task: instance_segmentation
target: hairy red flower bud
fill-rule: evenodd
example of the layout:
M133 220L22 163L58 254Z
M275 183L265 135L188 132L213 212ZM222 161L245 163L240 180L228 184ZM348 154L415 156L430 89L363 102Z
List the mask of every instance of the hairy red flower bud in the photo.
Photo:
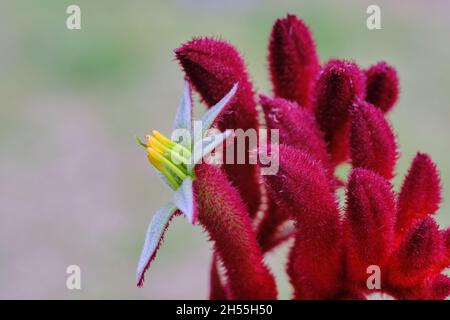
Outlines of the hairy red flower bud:
M421 153L417 153L414 159L401 188L398 200L397 229L401 234L405 233L417 220L429 214L433 214L438 210L441 199L441 191L439 174L435 165L427 154Z
M195 196L198 206L200 223L204 226L214 243L226 271L227 283L230 289L231 299L276 299L277 292L274 278L264 263L262 252L258 245L255 234L252 228L252 222L239 195L222 173L220 169L207 164L198 164L195 171L197 177L194 181Z
M392 189L392 185L385 179L372 171L363 169L354 169L350 176L347 189L347 199L346 222L349 234L349 239L348 248L350 256L349 267L351 276L357 280L365 280L367 277L367 266L374 265L383 266L392 252L394 243L395 217L396 211L394 195Z
M264 112L266 123L269 129L279 129L279 140L280 144L285 144L307 153L322 163L325 168L329 168L329 156L328 156L325 143L323 139L323 135L319 129L312 115L308 112L299 108L295 102L290 102L281 98L270 98L265 96L261 96L260 103Z
M235 100L225 113L219 123L220 129L231 129L240 128L245 129L258 127L256 106L253 89L246 70L244 62L237 50L227 42L210 38L197 38L184 44L179 48L175 50L176 56L185 72L187 77L208 106L212 106L227 94L235 83L239 83L239 87L235 96Z
M246 70L244 62L237 50L227 42L210 38L198 38L184 44L175 51L176 56L185 72L187 77L197 91L208 106L212 106L227 94L234 84L238 83L238 89L231 104L218 121L219 130L232 129L258 129L259 125L253 89ZM245 165L226 164L225 169L233 185L237 187L245 202L249 212L252 216L257 212L260 202L260 191L258 173L258 167L246 161ZM237 153L235 149L235 164L237 157Z
M265 177L271 197L282 207L291 212L296 223L296 229L295 244L291 251L288 266L288 271L295 293L295 298L302 299L320 299L329 298L336 294L341 268L341 239L339 214L334 196L325 170L319 162L307 154L285 145L279 145L279 170L277 175L270 175Z
M348 155L349 114L349 110L351 106L356 100L364 97L365 91L364 76L357 65L349 61L339 60L331 60L325 66L321 72L315 88L315 110L316 118L320 128L325 133L325 139L328 144L328 150L331 155L332 162L336 165L347 159Z
M316 77L320 67L314 41L311 33L303 21L299 20L295 15L288 14L286 18L278 19L274 24L270 38L269 45L269 66L271 78L275 95L292 101L296 101L301 107L310 108L312 101L313 88Z
M427 298L435 300L442 300L447 298L450 294L450 278L447 276L440 274L433 279L433 280L430 286L429 292L429 296Z
M367 78L366 83L366 100L382 110L384 112L388 112L393 107L397 100L399 95L399 83L396 70L385 62L380 62L370 67L365 73Z
M351 160L354 168L359 167L372 170L376 172L387 179L391 179L394 175L394 171L397 158L397 149L395 137L389 124L381 111L377 108L364 101L359 101L354 104L351 109L351 121L350 140Z
M389 265L389 282L398 286L411 287L421 283L428 277L429 277L433 267L443 259L444 245L442 236L435 221L431 217L427 216L416 223L403 240Z

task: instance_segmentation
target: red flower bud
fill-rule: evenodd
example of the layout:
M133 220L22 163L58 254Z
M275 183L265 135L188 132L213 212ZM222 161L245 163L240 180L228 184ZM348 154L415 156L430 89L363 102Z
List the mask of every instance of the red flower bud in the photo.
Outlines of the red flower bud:
M349 231L350 271L357 280L363 280L367 278L367 267L371 265L377 265L382 267L393 250L394 241L395 219L396 209L394 196L391 184L385 179L372 171L363 169L354 169L351 174L349 179L347 193L347 200L346 223Z
M397 229L400 233L404 233L419 219L429 214L433 214L438 210L441 199L441 191L439 174L435 165L427 154L421 153L417 153L414 159L401 188L398 200Z
M394 174L395 165L397 158L397 149L395 137L389 124L380 110L366 102L360 101L351 106L351 125L350 138L351 160L354 168L359 167L374 171L387 179L391 179Z
M220 129L234 129L239 128L243 129L254 128L258 128L256 105L252 85L247 74L244 62L237 50L227 42L210 38L198 38L184 44L179 48L175 50L176 56L185 72L187 77L208 106L212 106L225 96L235 83L239 83L238 89L235 95L235 100L225 113L219 123Z
M331 60L325 66L321 72L315 88L315 96L316 102L315 110L316 118L320 128L325 134L325 139L328 144L328 150L331 155L333 164L337 165L341 162L346 160L348 156L349 110L351 106L356 100L364 97L364 77L358 66L352 62L340 60Z
M450 294L450 278L447 276L440 274L433 279L433 280L430 286L430 291L429 289L430 294L428 298L430 299L439 300L443 300L447 298Z
M431 217L427 216L416 224L408 233L398 249L389 266L389 283L402 287L412 287L421 283L432 274L434 266L442 260L444 251L444 245L442 236L435 221Z
M397 100L399 95L399 83L396 70L384 62L380 62L370 67L365 73L367 78L366 83L366 101L367 101L379 108L384 112L388 112L393 107Z
M341 269L341 241L339 213L326 171L319 162L310 156L291 147L279 145L279 170L277 175L266 176L266 182L271 196L279 205L291 213L296 224L296 235L294 246L291 250L288 266L288 273L295 291L295 298L302 299L322 299L334 296L339 285L339 276Z
M274 24L270 38L269 47L269 67L275 95L292 101L296 101L300 106L307 108L311 107L313 88L316 77L320 67L314 41L311 33L306 25L294 15L288 14L286 18L278 19Z
M196 178L194 182L195 198L197 202L200 222L204 227L213 241L226 271L227 283L230 289L231 299L276 299L277 292L274 278L264 263L262 252L258 245L255 234L252 228L252 222L239 195L224 176L219 168L205 164L200 164L196 166Z
M325 168L329 168L329 157L326 150L326 146L323 139L323 135L320 131L312 115L308 112L299 108L295 102L290 102L281 98L270 98L265 96L261 96L260 103L264 112L266 123L269 129L279 129L279 143L289 145L310 155L322 163Z

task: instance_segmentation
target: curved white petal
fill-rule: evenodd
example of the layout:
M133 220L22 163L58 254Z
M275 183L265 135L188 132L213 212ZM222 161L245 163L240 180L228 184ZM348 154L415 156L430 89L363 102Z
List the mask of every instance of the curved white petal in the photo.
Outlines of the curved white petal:
M150 222L146 233L144 245L142 250L137 269L137 279L138 285L142 285L144 274L148 268L155 255L161 241L164 235L164 233L171 219L177 208L173 203L168 203L162 207L155 213Z

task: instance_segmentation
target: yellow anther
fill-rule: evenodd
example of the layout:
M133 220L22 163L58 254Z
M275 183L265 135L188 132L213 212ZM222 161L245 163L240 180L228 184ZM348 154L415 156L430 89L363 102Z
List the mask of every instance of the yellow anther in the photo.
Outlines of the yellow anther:
M182 180L186 179L186 174L183 170L166 158L159 153L151 147L148 147L147 150L150 156L156 160L156 162L161 163L163 164Z
M168 138L162 134L160 132L156 130L152 130L152 133L155 138L163 145L169 148L173 147L175 144L176 143L172 141Z
M180 154L178 149L178 145L176 145L171 149L168 148L160 143L155 137L151 136L150 135L148 139L149 143L149 146L153 148L167 159L177 165L181 164L185 164L187 163L189 159ZM184 168L179 166L180 169L184 170Z
M154 167L160 171L164 168L164 166L161 161L158 161L149 151L148 156L148 160Z
M146 136L148 143L148 145L157 151L158 153L163 154L166 152L169 152L169 149L160 143L155 137L148 135Z
M174 189L179 189L177 188L181 185L178 182L172 175L164 166L161 162L158 162L149 152L148 157L148 158L151 164L159 171L165 176Z

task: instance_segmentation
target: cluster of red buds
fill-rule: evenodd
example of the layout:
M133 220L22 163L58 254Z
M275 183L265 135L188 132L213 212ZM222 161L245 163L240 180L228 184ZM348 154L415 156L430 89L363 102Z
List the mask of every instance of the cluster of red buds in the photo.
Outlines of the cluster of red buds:
M394 192L392 184L398 153L396 139L386 115L396 103L400 91L396 69L382 61L364 70L353 61L333 59L321 65L310 29L293 14L275 22L269 40L268 62L274 97L256 95L241 56L235 48L227 42L213 38L197 38L182 45L175 53L189 83L182 101L184 113L190 120L184 125L190 129L191 86L215 113L212 125L223 131L227 129L259 129L257 106L261 106L267 129L279 129L279 146L270 150L279 154L278 174L261 176L259 164L226 164L220 167L204 163L174 168L164 158L178 144L157 134L145 145L153 165L165 175L179 171L171 183L175 191L174 200L157 214L150 225L138 270L138 283L142 286L144 273L153 259L170 220L178 213L185 213L192 222L203 226L214 245L210 279L210 299L276 299L278 294L274 277L264 260L264 255L292 239L286 270L293 289L293 299L365 299L373 292L385 293L397 299L445 299L450 293L450 278L442 273L450 264L450 229L441 230L432 216L438 210L441 199L440 175L430 157L422 152L416 155L398 193ZM348 162L352 168L347 179L338 179L335 174L337 166ZM368 286L369 272L374 267L380 272L378 286ZM339 208L337 190L345 188L345 207Z

